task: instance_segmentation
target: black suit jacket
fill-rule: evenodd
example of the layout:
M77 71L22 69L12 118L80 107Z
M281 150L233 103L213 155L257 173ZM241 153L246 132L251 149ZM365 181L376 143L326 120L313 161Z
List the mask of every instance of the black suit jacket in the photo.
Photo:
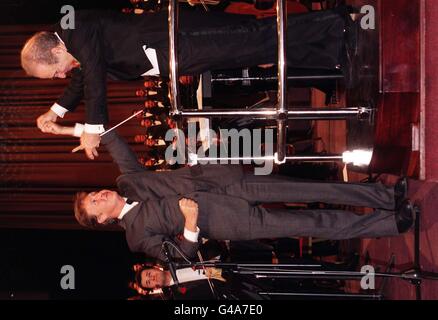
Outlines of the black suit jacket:
M81 64L80 69L74 70L70 84L57 102L70 111L74 110L83 97L85 98L86 112L86 122L90 124L99 124L108 122L106 106L106 84L107 74L111 79L126 80L136 79L153 67L143 51L143 45L156 49L158 57L161 74L168 75L168 46L167 13L163 12L151 14L147 13L140 15L128 15L117 12L84 10L75 12L75 29L62 29L60 24L56 26L55 30L64 42L68 50ZM225 24L229 21L238 21L242 18L236 19L235 15L227 15L215 14L215 19L209 19L203 15L188 13L181 13L181 28L191 30L201 30L203 25L217 26ZM191 55L183 54L180 60L180 72L191 72L189 63L183 61L191 61ZM187 52L187 49L181 46L180 52Z
M184 253L190 257L194 257L198 248L198 243L193 243L180 236L184 230L184 218L178 206L179 199L188 194L195 192L221 188L240 181L243 177L242 167L238 165L208 165L188 167L166 172L155 172L145 170L137 160L136 156L122 138L113 131L102 137L102 142L106 147L117 164L122 174L117 179L117 185L121 195L129 198L141 202L127 213L119 223L125 229L127 242L130 249L135 252L143 252L149 256L163 260L164 256L161 252L161 246L164 238L172 238ZM173 248L170 253L174 256L179 256Z
M162 125L155 125L147 128L146 131L146 135L148 136L152 136L153 139L165 139L166 134L167 132L170 128L165 124L161 124ZM165 119L157 119L157 120L162 122L163 123L164 123Z
M125 80L138 78L142 74L152 68L142 48L145 45L156 50L161 75L168 75L168 44L167 11L152 14L130 15L114 12L77 11L75 15L75 29L64 30L58 25L57 31L69 51L81 64L81 68L73 72L71 83L57 103L72 112L84 95L86 111L86 122L90 124L106 123L108 119L106 107L106 77ZM277 32L274 18L256 19L252 16L227 14L215 12L201 13L180 11L179 21L178 67L181 74L197 74L209 70L239 68L277 62ZM338 12L326 11L288 17L288 67L334 69L339 63L343 41L344 18Z

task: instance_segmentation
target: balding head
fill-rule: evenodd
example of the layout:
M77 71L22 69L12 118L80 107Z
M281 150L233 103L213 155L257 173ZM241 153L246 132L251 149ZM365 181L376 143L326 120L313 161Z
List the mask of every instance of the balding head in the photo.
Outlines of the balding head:
M67 74L74 68L79 66L79 62L69 53L63 42L59 39L57 35L53 33L44 31L37 33L26 42L21 52L21 65L28 75L43 79L62 78L66 78Z
M51 32L43 31L37 33L27 40L21 52L21 64L24 70L30 75L34 75L36 65L40 64L45 65L53 65L58 62L56 56L52 53L52 49L60 45L60 41L56 35Z

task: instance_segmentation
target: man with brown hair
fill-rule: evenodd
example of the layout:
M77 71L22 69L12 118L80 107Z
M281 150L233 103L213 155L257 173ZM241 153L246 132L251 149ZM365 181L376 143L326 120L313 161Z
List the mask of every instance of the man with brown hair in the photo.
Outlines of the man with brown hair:
M153 172L145 170L137 160L137 156L116 133L112 131L102 137L102 141L117 164L122 174L117 179L119 192L108 190L88 193L78 192L75 202L75 217L81 225L91 227L116 221L125 229L127 241L130 249L135 252L143 252L149 256L164 260L162 245L164 239L173 238L179 248L169 249L171 256L178 256L182 253L191 258L197 254L199 236L219 240L251 240L255 239L309 236L327 239L344 239L360 237L372 237L395 236L408 231L413 222L413 207L407 198L406 180L400 180L395 187L387 187L379 183L358 183L299 181L279 176L259 176L243 172L239 165L198 165L165 172ZM375 208L372 214L357 215L352 212L326 209L310 210L288 210L283 208L267 209L259 204L273 202L300 202L304 203L321 202ZM48 125L52 133L81 135L81 126L63 129L54 123Z

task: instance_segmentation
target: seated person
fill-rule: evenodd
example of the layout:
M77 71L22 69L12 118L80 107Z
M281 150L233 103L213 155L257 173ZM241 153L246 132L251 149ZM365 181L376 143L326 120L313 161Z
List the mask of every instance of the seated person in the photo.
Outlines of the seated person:
M141 295L160 295L163 299L170 300L206 300L210 299L233 300L264 299L256 293L262 289L251 283L237 277L233 277L229 274L223 275L221 269L210 267L194 270L188 267L175 270L179 285L175 286L170 272L159 265L138 264L134 266L135 274L135 280L130 286Z

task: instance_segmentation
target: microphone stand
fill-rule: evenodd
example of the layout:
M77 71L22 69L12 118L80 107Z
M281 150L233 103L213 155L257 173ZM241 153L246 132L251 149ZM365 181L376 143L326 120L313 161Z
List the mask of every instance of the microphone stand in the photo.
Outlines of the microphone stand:
M197 263L193 263L188 259L184 256L182 252L179 252L184 258L187 262L185 263L178 263L173 261L173 258L169 251L169 245L173 246L179 251L178 247L171 241L167 239L163 239L162 250L165 257L165 261L168 266L170 272L174 283L172 287L174 288L178 288L180 284L177 276L176 271L178 268L185 267L185 268L189 267L194 270L206 268L203 266L204 262ZM215 299L219 300L219 296L214 287L209 281L209 287ZM210 280L207 275L207 280L210 281ZM195 269L195 264L197 266Z
M176 269L175 264L172 260L172 257L169 251L168 244L169 246L169 241L165 240L162 245L162 250L164 254L165 257L165 261L167 264L173 280L174 282L174 286L178 287L179 286L179 282L176 273Z
M255 279L319 279L352 280L360 280L368 274L359 271L339 270L326 270L322 264L268 264L246 263L225 263L218 261L209 261L192 263L187 258L185 263L175 263L174 267L189 267L195 270L207 267L215 267L236 274L247 275L254 276ZM438 273L422 270L420 260L420 208L415 205L415 211L416 217L415 221L414 258L414 264L412 268L401 272L390 272L391 266L384 272L374 272L373 276L385 279L393 278L405 280L415 286L416 299L421 301L421 285L424 280L438 281ZM348 293L340 294L326 293L266 292L260 291L256 293L262 296L298 296L313 297L354 298L377 299L383 299L382 288L378 294L362 294Z

